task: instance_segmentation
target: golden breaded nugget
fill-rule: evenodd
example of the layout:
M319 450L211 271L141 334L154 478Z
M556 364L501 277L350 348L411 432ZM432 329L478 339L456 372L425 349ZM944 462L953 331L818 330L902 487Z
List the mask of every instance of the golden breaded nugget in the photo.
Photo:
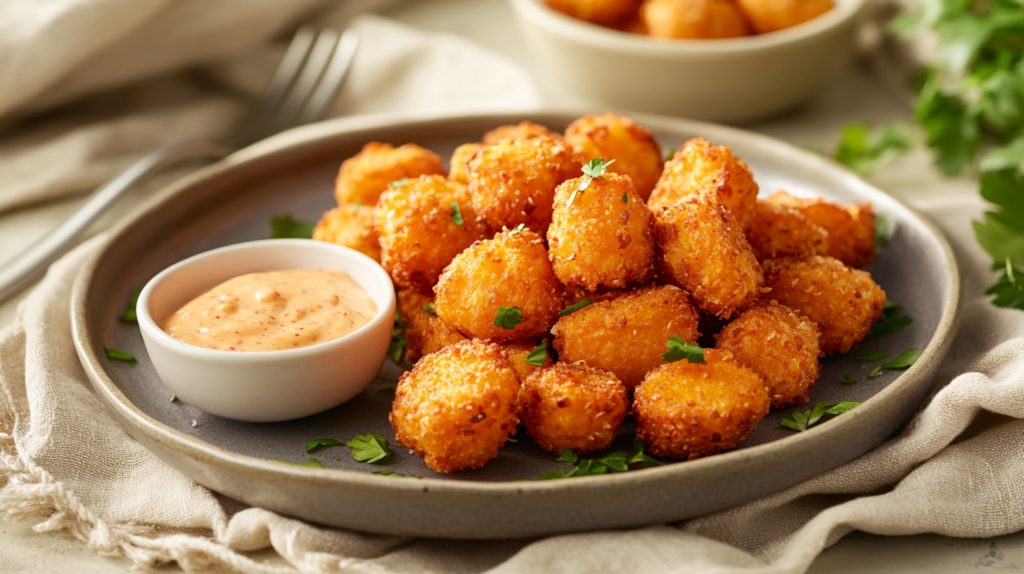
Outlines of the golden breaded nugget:
M508 139L519 140L525 140L534 138L540 136L545 136L555 140L559 140L564 139L562 135L556 132L551 131L547 127L528 121L524 121L518 124L504 125L494 129L484 134L482 141L483 145L492 145Z
M521 381L525 381L533 372L543 367L551 366L553 363L550 352L545 348L545 358L543 365L534 365L526 362L532 352L538 347L538 343L532 340L524 341L501 344L502 349L519 376ZM545 347L548 343L544 340Z
M376 204L381 194L389 189L388 184L407 178L416 178L422 175L445 175L442 158L433 152L413 144L408 144L395 148L389 144L372 142L365 145L359 153L342 163L336 182L335 197L339 205L347 203L358 203L371 206Z
M868 332L871 326L881 315L886 298L885 292L875 283L867 272L852 269L836 259L824 256L791 257L768 260L762 263L765 276L765 286L771 290L764 295L764 299L773 299L817 323L821 331L819 344L822 352L829 355L846 352L858 345Z
M381 254L379 238L374 228L373 208L359 204L345 204L324 213L314 230L312 239L322 241L329 242L354 249L366 255L379 263L381 259Z
M509 230L499 233L491 240L479 241L458 255L444 271L435 289L437 314L444 321L470 337L503 342L531 339L545 335L554 323L561 308L560 287L553 273L541 237L525 228L521 231Z
M475 153L469 165L469 188L476 211L495 229L506 227L511 229L523 224L543 237L551 221L552 205L556 187L564 181L580 175L582 163L567 143L544 136L528 139L502 141L482 148Z
M661 367L649 373L636 391L633 410L638 422L637 436L646 445L652 455L691 460L733 448L743 441L768 412L770 401L765 384L756 373L734 361L728 353L707 349L704 353L706 364L697 364L682 360Z
M375 226L380 239L382 265L388 272L397 286L427 290L435 284L443 269L464 249L485 236L486 228L477 218L464 185L437 175L419 177L384 193L375 209Z
M583 363L561 363L538 370L523 382L519 394L520 417L530 435L541 448L559 454L563 448L569 448L579 454L600 450L607 447L616 436L623 422L629 403L625 386L611 373L590 367Z
M845 204L829 202L822 199L810 199L794 197L783 190L765 199L770 203L795 208L808 220L823 228L828 234L829 249L826 254L837 259L854 268L865 268L874 261L877 255L875 243L875 215L870 202Z
M453 153L449 163L449 179L468 185L469 181L468 170L468 164L473 154L484 145L477 143L469 143L458 146Z
M762 34L783 29L794 26L812 19L831 10L834 5L832 0L738 0L739 6L756 32Z
M710 195L726 207L744 230L748 228L753 217L759 188L748 166L728 148L723 146L713 146L703 138L694 138L687 141L666 164L663 172L648 202L648 206L655 212L662 207L680 202L689 195L696 194Z
M827 255L829 250L829 237L828 232L802 215L799 211L793 208L758 199L751 225L745 234L758 261L780 257L802 255Z
M608 168L609 172L627 175L631 178L634 186L643 201L647 201L663 170L662 150L659 144L650 131L638 125L630 119L610 113L600 115L592 115L577 119L565 130L565 139L586 162L597 157L608 161L615 160Z
M661 356L668 351L667 343L670 338L676 336L695 344L699 336L697 328L697 314L684 291L672 286L660 286L636 290L613 300L600 301L560 318L555 327L554 347L558 350L560 361L584 361L590 366L611 372L630 390L637 386L648 372L664 363Z
M407 326L404 334L407 338L407 344L405 354L406 359L414 363L422 357L438 351L447 346L467 339L455 329L447 325L436 315L434 298L415 289L402 289L398 295L398 306L402 317L406 320Z
M821 366L818 360L820 354L819 343L820 331L816 324L772 299L769 303L761 303L744 311L717 335L716 349L731 352L738 363L752 370L762 377L768 389L772 407L783 408L796 404L808 402L810 392L819 376Z
M679 203L663 208L655 214L655 234L659 252L658 263L661 269L661 278L688 291L699 308L727 319L735 310L754 300L763 285L761 269L743 233L728 211L712 199L696 194Z
M651 36L662 38L691 39L717 39L741 37L750 35L750 27L743 14L733 0L646 0L641 9L641 15Z
M637 12L643 0L547 0L547 4L553 9L573 17L599 25L617 27Z
M629 177L616 174L605 174L602 179L592 179L584 191L577 191L585 178L567 180L557 188L554 202L553 221L548 230L549 255L555 275L563 284L582 286L591 292L600 288L622 288L648 280L654 272L654 245L653 218L649 210L634 189Z
M518 392L520 384L517 374L497 345L474 340L454 344L422 358L411 370L401 375L389 418L398 442L414 451L431 468L439 472L449 473L464 469L478 468L497 456L497 451L515 431L518 423Z
M578 285L566 285L562 284L562 294L563 306L566 308L586 300L593 302L615 299L629 293L635 289L599 289L595 291L590 291Z

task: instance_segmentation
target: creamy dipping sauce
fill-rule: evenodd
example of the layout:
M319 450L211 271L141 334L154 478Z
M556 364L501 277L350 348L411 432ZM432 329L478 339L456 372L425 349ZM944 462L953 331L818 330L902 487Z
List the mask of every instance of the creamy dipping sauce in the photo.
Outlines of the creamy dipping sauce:
M376 305L372 298L343 271L320 269L295 269L243 275L220 284L187 303L164 320L159 327L174 338L195 346L228 351L272 351L305 347L340 338L357 330L371 320L377 313Z

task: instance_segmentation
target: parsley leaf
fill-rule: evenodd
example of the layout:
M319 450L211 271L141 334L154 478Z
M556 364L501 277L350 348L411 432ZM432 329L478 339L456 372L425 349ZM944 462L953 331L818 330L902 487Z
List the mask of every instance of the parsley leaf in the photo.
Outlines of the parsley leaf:
M530 352L526 359L526 363L533 366L543 366L546 362L548 358L546 347L546 341L542 341L539 345Z
M846 125L842 128L840 140L833 154L835 160L862 175L872 174L889 164L901 154L913 148L913 143L905 127L900 125L879 126L872 130L866 123L860 122Z
M560 456L555 460L562 462L567 462L575 464L578 460L578 457L576 453L570 449L564 447Z
M622 197L623 203L628 205L628 192L624 192Z
M518 307L509 307L499 306L492 325L507 330L513 330L515 326L522 323L523 317L522 309Z
M276 462L282 463L290 465L314 468L325 468L318 460L314 458L310 458L307 463L297 463L289 461L278 459L271 459L271 461Z
M644 445L640 439L634 439L633 448L633 452L627 462L629 465L638 464L642 465L642 468L649 468L662 465L662 464L649 455L644 452Z
M463 225L464 223L460 208L457 202L453 202L449 205L453 210L450 217L453 222L458 225Z
M563 317L571 314L592 304L594 302L589 299L585 299L564 309L558 313L558 317Z
M888 357L889 351L887 350L880 350L878 351L869 353L856 357L855 360L861 362L871 362L878 361L884 359Z
M670 350L660 356L665 362L675 362L684 359L692 363L705 364L704 351L701 347L689 343L676 336L669 339L666 345Z
M344 444L334 439L326 438L328 439L314 439L308 442L306 446L307 452L311 452L320 447L339 446Z
M389 345L388 356L394 363L399 363L403 360L408 340L404 335L407 326L406 322L396 310L391 340Z
M382 475L390 475L394 474L395 471L392 469L383 469L379 470L373 471L373 474Z
M133 367L137 364L136 358L132 355L126 352L114 349L108 348L104 346L104 351L107 358L126 362Z
M986 294L995 296L992 302L996 306L1008 308L1024 309L1024 281L1018 281L1017 276L1018 272L1007 257L1007 264L1006 268L998 282L987 289Z
M272 218L270 239L284 239L288 238L311 239L315 227L315 223L307 223L294 220L290 215L279 215Z
M908 368L913 365L922 353L916 348L911 348L893 360L882 364L880 368L887 370L900 370Z
M630 465L639 465L643 468L650 468L662 464L652 457L644 453L643 443L637 438L634 442L633 452L621 451L614 452L597 459L581 458L571 449L563 448L561 455L555 460L572 464L574 468L567 472L561 467L549 472L541 472L538 476L538 480L547 480L586 476L600 475L610 473L627 472Z
M138 289L134 291L130 304L119 317L119 321L127 323L136 323L138 322L136 309L138 300L142 289Z
M436 303L428 303L423 305L421 309L421 313L430 316L436 316Z
M178 400L176 395L172 394L169 398L168 401L171 403L173 403L177 401Z
M370 433L365 434L359 434L344 445L351 447L353 457L357 462L375 463L384 459L391 454L388 444L388 440L383 436Z
M795 411L785 417L775 429L803 432L815 425L828 420L840 414L847 412L860 405L860 402L847 401L836 404L829 402L817 402L809 411Z
M525 229L525 224L521 223L513 229L509 231L508 235L513 235L517 234L521 232Z
M578 186L573 192L568 200L567 205L572 205L575 198L578 193L583 193L589 186L593 179L604 179L603 176L606 169L617 160L613 160L606 162L601 158L594 158L582 167L583 176Z
M879 337L900 331L905 327L913 322L912 318L900 315L903 307L887 300L884 305L882 313L878 320L872 325L869 331L868 335Z
M409 178L405 177L395 181L389 182L388 186L394 189L400 188L405 186L409 184Z
M847 372L843 371L842 374L842 384L846 385L850 385L858 383L858 378L854 377Z
M872 379L877 377L881 375L882 373L882 367L880 366L876 366L868 375L868 379Z

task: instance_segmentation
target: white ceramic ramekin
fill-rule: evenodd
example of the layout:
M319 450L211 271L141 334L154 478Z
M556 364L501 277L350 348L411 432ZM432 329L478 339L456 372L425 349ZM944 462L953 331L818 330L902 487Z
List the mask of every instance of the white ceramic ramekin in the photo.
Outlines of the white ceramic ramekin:
M396 305L393 285L387 273L373 260L351 249L320 241L287 239L256 241L228 246L197 255L173 265L152 278L141 291L137 306L137 316L146 348L157 372L168 388L181 400L213 414L242 421L263 422L287 420L307 416L335 407L360 393L377 375L386 356L391 337ZM340 269L344 271L371 296L377 307L377 315L366 325L345 337L299 349L259 352L230 352L194 346L175 339L162 330L157 324L191 299L227 280L242 274L300 268Z
M866 0L835 0L835 9L803 24L768 34L721 40L661 40L606 28L572 18L547 7L544 0L511 0L523 36L547 80L592 105L673 115L709 121L742 122L766 117L796 106L828 81L853 55L856 45L858 24Z

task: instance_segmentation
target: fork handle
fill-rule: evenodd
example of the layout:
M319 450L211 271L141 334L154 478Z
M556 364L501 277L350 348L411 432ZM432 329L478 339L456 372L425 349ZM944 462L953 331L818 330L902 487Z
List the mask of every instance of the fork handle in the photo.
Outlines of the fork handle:
M94 191L81 206L57 227L0 269L0 303L20 291L45 271L50 264L70 248L86 229L118 199L138 183L161 169L186 160L207 159L220 159L233 152L233 148L206 141L187 141L162 147L141 158L124 171Z

